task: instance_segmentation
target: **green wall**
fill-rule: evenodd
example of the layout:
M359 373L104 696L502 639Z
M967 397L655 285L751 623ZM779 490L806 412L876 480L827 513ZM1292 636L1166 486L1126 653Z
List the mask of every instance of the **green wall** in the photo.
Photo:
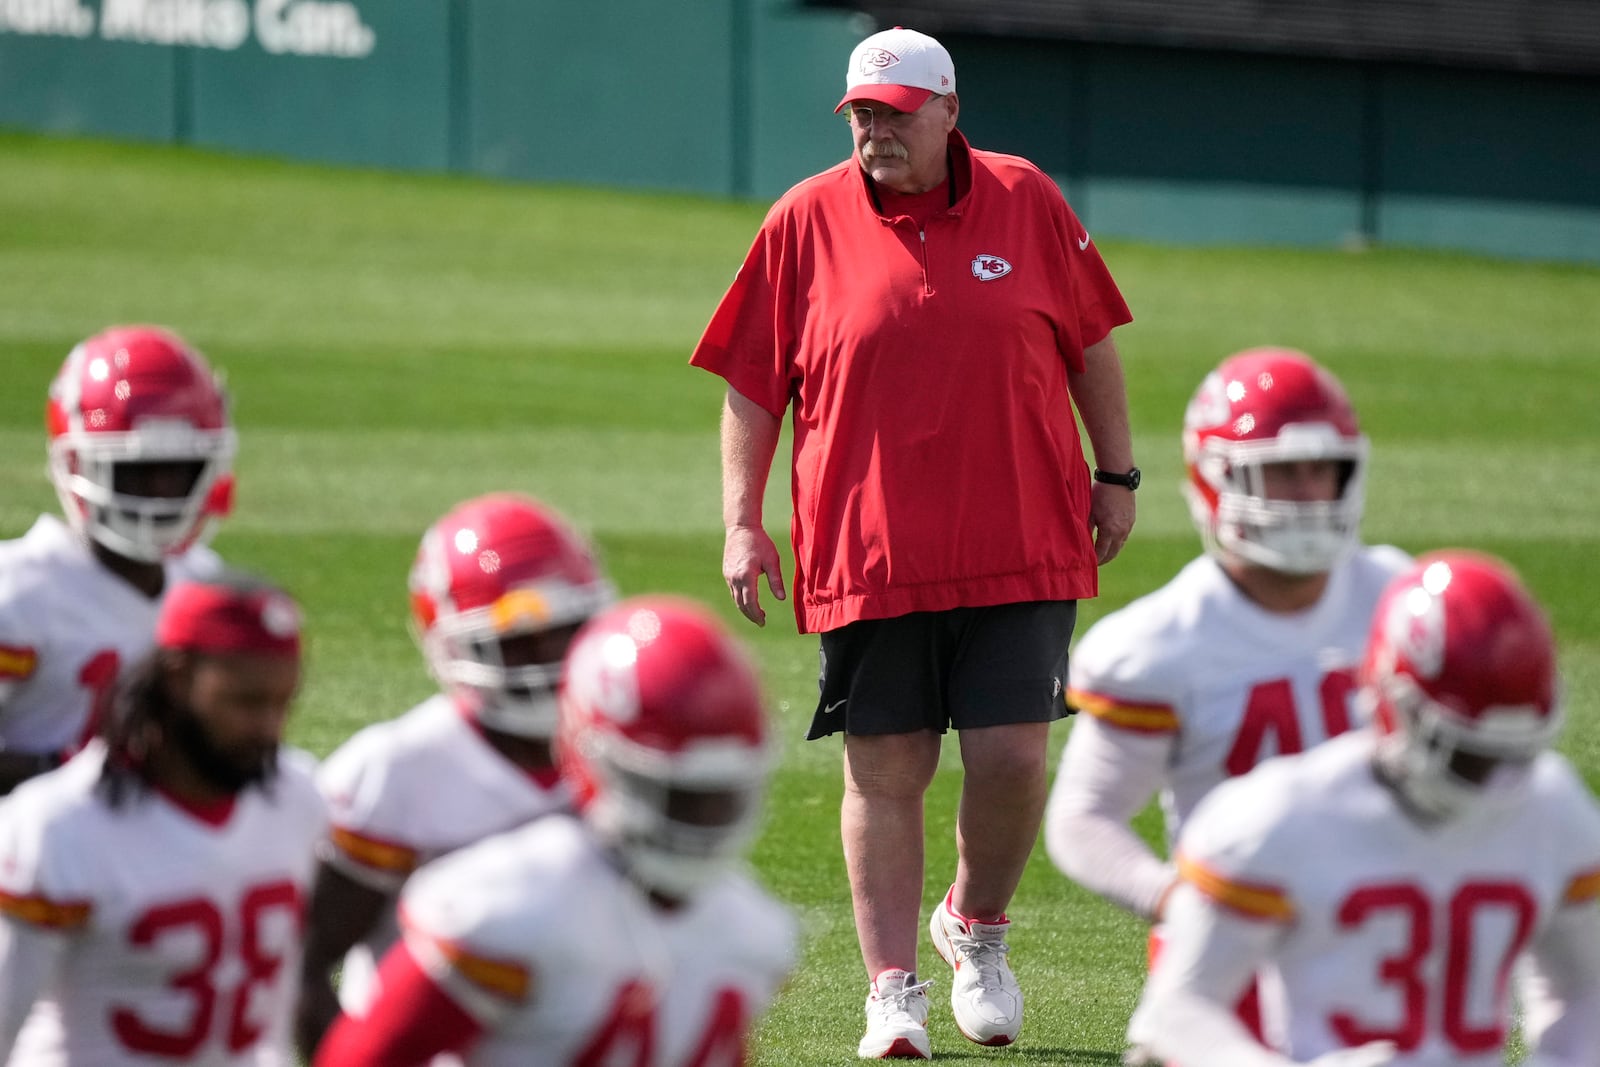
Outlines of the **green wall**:
M875 27L862 16L799 6L791 0L710 0L696 4L582 3L513 0L0 0L0 124L31 129L184 143L327 162L766 199L848 153L848 135L832 112L851 45ZM964 128L977 145L1026 154L1059 180L1088 226L1103 235L1185 242L1334 244L1373 241L1600 263L1600 79L948 34L943 39L957 59Z

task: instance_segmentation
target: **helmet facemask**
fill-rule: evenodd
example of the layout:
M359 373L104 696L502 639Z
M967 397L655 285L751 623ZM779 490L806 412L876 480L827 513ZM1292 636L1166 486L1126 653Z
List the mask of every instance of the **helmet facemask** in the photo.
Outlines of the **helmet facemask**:
M233 429L197 429L181 419L145 419L131 432L68 432L52 440L49 451L49 472L70 525L85 536L119 556L152 564L209 540L216 519L226 514L231 503L231 466L237 445ZM148 496L118 490L137 473L133 468L146 464L193 464L194 472L186 491L176 496Z
M718 739L701 740L676 755L633 742L617 734L595 732L586 736L582 761L594 779L594 796L583 812L598 837L615 852L634 881L671 899L684 899L719 875L738 860L758 829L762 794L771 761L768 752L741 742Z
M1431 698L1404 673L1393 673L1383 680L1380 698L1378 764L1407 805L1426 820L1440 822L1454 819L1469 811L1492 808L1514 801L1528 781L1535 758L1552 743L1562 724L1560 705L1547 715L1532 707L1500 707L1483 710L1474 722Z
M557 727L557 695L565 653L582 622L610 600L609 586L593 588L546 582L539 587L513 589L488 607L442 616L420 639L426 660L440 685L465 700L477 721L490 730L534 740L549 740Z
M1191 482L1184 485L1193 518L1211 554L1228 555L1283 573L1308 575L1327 572L1357 549L1364 502L1364 478L1369 446L1365 435L1350 437L1323 423L1286 426L1275 438L1259 441L1228 441L1213 437L1202 444L1195 465L1195 478L1207 487L1204 492ZM1279 500L1268 496L1266 467L1271 464L1332 460L1342 465L1339 497L1330 501Z

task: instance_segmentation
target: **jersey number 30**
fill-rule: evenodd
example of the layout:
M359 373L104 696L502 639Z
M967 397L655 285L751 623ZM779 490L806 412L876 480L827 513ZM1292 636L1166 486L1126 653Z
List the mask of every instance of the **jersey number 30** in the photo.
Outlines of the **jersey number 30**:
M1445 902L1433 902L1420 887L1402 883L1366 886L1349 894L1335 917L1340 926L1351 931L1373 922L1381 929L1396 931L1404 945L1378 962L1375 980L1394 995L1395 1003L1383 1013L1386 1023L1359 1019L1347 1011L1330 1013L1330 1028L1350 1047L1381 1039L1393 1040L1403 1054L1422 1044L1434 1011L1445 1041L1460 1054L1479 1054L1500 1049L1505 1037L1502 1020L1509 975L1515 958L1528 940L1538 908L1527 888L1514 882L1466 882ZM1468 1004L1493 1004L1492 1016L1475 1022L1469 1018ZM1436 947L1436 928L1441 927L1444 944ZM1445 914L1436 918L1435 909L1443 907ZM1436 988L1429 990L1430 974Z

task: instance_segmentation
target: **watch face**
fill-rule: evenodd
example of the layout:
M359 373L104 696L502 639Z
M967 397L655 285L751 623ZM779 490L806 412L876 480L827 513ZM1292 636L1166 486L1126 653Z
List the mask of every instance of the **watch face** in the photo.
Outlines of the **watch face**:
M1135 490L1139 488L1142 478L1142 474L1139 468L1134 467L1127 473L1127 485L1130 490Z

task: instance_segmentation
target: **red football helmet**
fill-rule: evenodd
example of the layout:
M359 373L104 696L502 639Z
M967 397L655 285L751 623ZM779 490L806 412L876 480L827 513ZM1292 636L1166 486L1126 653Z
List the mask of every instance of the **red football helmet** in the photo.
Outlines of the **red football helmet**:
M521 736L547 740L554 733L556 719L555 692L561 677L561 660L577 627L615 597L588 544L559 515L530 498L514 493L494 493L463 502L433 524L424 534L409 577L414 632L434 678L464 703L487 728Z
M557 759L585 818L641 885L674 898L686 897L735 860L756 829L762 793L772 764L762 697L755 671L733 638L701 607L677 598L654 596L625 600L588 623L569 654L557 738Z
M1283 348L1255 348L1232 355L1206 378L1186 408L1182 446L1189 477L1184 489L1194 521L1211 553L1223 552L1285 573L1324 573L1357 547L1364 496L1364 477L1369 447L1346 393L1335 377L1302 352ZM1345 466L1340 496L1334 501L1289 501L1266 497L1264 467L1270 463L1335 459Z
M113 327L80 343L70 352L49 388L46 415L49 443L49 472L72 528L121 556L153 564L209 537L213 521L230 511L233 485L231 466L236 447L225 390L202 356L175 334L152 326ZM144 495L141 474L159 467L176 471L180 495Z
M1379 763L1411 806L1428 817L1448 818L1482 799L1504 794L1524 779L1534 758L1551 744L1562 724L1553 635L1546 617L1514 573L1496 559L1454 549L1425 555L1387 587L1375 614L1361 676L1363 698L1381 735Z

